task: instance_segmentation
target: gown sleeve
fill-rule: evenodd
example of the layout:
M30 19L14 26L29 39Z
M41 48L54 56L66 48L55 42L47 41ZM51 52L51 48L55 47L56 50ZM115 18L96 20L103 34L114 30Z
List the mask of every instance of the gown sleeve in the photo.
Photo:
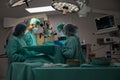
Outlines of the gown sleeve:
M8 44L6 48L6 52L11 61L16 61L17 62L21 61L19 62L25 61L26 57L19 53L18 48L19 46L16 40L15 39L11 39Z
M75 43L74 45L75 41L73 38L69 38L66 42L64 46L63 45L62 53L65 58L73 58L75 50Z

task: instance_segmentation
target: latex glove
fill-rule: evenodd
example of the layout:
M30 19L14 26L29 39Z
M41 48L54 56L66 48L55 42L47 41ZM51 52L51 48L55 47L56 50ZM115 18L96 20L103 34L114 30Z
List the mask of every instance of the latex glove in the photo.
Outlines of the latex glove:
M56 43L54 44L61 46L62 48L63 45L64 44L57 40L53 42Z

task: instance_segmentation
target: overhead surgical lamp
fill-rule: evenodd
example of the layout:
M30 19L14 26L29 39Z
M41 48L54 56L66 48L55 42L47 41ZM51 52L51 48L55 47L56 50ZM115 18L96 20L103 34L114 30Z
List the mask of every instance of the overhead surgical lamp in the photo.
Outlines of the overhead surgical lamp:
M32 1L30 0L10 0L8 4L10 7L14 7L19 6L25 4L26 4L28 8L29 6L28 2Z
M78 12L79 15L85 16L87 13L88 12L89 12L90 9L86 6L88 4L89 0L53 0L52 4L51 5L54 9L63 13L63 14L72 13ZM88 11L86 11L86 10L87 10Z
M78 12L80 9L79 5L78 4L75 0L53 0L53 1L51 5L52 7L58 11L62 12L63 14L70 13Z

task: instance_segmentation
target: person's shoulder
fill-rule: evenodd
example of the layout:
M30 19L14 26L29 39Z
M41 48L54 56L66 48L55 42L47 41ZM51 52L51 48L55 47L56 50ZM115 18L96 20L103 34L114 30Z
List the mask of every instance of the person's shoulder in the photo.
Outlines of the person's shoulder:
M19 39L15 36L13 36L9 39L12 40L16 40Z
M77 41L78 43L79 38L75 36L71 36L68 40L68 41L76 43Z
M28 30L26 30L24 36L24 37L28 36L27 37L32 33Z
M8 42L8 44L15 44L18 40L19 39L15 36L12 36Z
M68 38L72 40L76 39L76 37L75 36L71 36L71 37Z
M68 37L66 41L67 43L74 42L75 41L75 37L71 36L72 37Z
M29 30L27 30L26 29L25 34L28 34L29 32Z

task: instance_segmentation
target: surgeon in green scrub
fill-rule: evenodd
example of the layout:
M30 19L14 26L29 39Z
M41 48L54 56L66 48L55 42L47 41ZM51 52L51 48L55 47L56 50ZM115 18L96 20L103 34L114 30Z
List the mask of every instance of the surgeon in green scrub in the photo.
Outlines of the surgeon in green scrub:
M57 30L59 33L59 37L65 37L64 33L63 32L63 28L65 24L64 21L63 23L59 23L57 26Z
M36 18L32 18L29 22L27 29L25 33L24 39L26 42L28 46L37 46L38 44L37 39L35 34L37 30L40 25L40 20Z
M80 61L81 65L83 63L85 63L85 57L83 52L82 51L82 50L79 38L76 34L77 32L78 27L72 24L66 24L64 27L64 34L65 34L67 38L66 42L63 47L62 52L62 54L65 60L65 62L68 60L76 60Z
M65 23L63 21L61 24L60 22L57 26L58 36L58 40L55 40L54 42L56 45L63 46L66 40L66 36L64 35L63 30Z
M16 25L15 29L11 38L10 39L6 48L6 52L9 58L10 58L10 62L22 62L26 60L28 58L35 55L33 51L29 51L23 48L24 47L28 46L27 45L23 38L26 28L26 25L22 24L17 24L19 25Z

